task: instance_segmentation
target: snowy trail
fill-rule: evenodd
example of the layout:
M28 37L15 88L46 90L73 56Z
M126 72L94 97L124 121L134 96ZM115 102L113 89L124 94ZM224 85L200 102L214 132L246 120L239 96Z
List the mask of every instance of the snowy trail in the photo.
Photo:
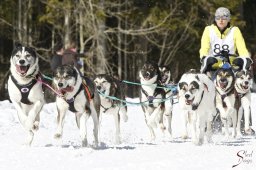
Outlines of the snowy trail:
M173 139L171 140L158 131L156 141L150 143L149 136L149 132L144 120L144 116L140 107L136 106L128 106L128 113L129 119L127 123L121 122L121 134L122 144L118 145L114 145L114 122L112 116L106 115L102 116L100 131L100 146L96 149L91 146L85 148L81 148L81 144L73 113L68 113L65 121L63 137L62 141L57 141L53 139L56 127L56 112L55 103L50 103L45 105L41 114L40 128L35 137L31 147L22 146L22 143L25 138L25 134L22 127L19 122L13 105L7 101L1 101L0 105L0 170L59 170L78 170L82 169L109 170L123 170L127 169L146 170L153 170L198 169L214 169L218 170L222 169L226 170L231 169L255 169L256 165L256 136L245 137L227 142L222 142L223 136L217 133L213 137L214 144L204 144L201 146L196 146L191 143L190 139L184 140L180 138L182 129L179 112L179 106L175 103L173 117ZM253 128L256 129L256 94L252 95ZM92 119L88 120L88 141L90 145L93 143L92 124ZM243 157L242 162L234 168L231 166L239 163L238 151ZM132 102L138 102L138 99L128 99ZM247 154L242 155L243 151Z

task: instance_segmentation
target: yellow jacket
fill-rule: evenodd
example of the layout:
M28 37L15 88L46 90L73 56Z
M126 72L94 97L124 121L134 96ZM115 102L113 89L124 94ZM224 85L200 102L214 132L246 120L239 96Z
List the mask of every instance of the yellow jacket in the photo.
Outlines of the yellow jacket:
M234 51L238 52L238 55L242 57L250 57L249 54L249 53L246 47L244 39L239 28L234 26L228 27L221 35L221 33L218 28L215 24L213 24L209 26L206 26L202 36L201 41L200 58L202 58L204 56L210 56L214 54L211 54L212 48L211 42L213 38L212 36L211 38L211 29L216 34L214 35L220 39L225 39L226 36L230 34L232 28L233 33L233 37L232 40Z

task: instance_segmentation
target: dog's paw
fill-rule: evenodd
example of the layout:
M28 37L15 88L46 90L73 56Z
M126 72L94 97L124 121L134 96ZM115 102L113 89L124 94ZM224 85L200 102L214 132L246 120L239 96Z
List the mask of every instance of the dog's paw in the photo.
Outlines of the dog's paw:
M58 133L57 132L54 136L55 139L60 139L62 136L62 134Z
M39 122L37 121L35 121L32 128L33 131L38 131L39 127Z
M188 136L186 135L182 135L181 138L185 140L186 139L188 139Z
M87 147L88 143L87 139L84 139L82 142L82 147Z
M237 138L241 138L243 136L241 132L237 132Z
M125 122L129 121L128 120L128 116L129 115L125 114L122 116L122 120Z
M244 131L245 135L255 135L255 131L251 128L250 128L248 129L247 129Z

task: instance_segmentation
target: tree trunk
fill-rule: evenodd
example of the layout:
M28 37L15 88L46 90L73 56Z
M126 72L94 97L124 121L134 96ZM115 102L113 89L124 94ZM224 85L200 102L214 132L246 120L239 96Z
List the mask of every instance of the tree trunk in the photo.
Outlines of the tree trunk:
M70 26L70 11L68 8L66 11L65 9L64 23L64 27L65 31L64 36L64 45L66 49L67 47L70 42L70 33L71 35Z

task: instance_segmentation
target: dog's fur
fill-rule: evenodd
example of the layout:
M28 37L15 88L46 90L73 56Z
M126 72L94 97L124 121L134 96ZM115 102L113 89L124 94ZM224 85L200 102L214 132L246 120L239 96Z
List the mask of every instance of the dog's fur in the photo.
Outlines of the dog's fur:
M167 130L170 135L172 135L172 129L171 124L172 120L173 102L173 94L174 96L172 89L170 88L173 83L171 80L171 73L170 69L166 66L159 66L160 76L160 84L165 87L167 87L163 90L165 90L165 97L166 101L164 102L165 106L165 110L164 115L166 119L167 123Z
M10 61L10 68L11 74L8 80L8 92L11 100L15 107L17 111L20 122L28 133L28 137L26 143L27 145L31 145L34 137L34 133L39 127L40 116L40 112L45 102L44 100L44 96L41 83L37 81L37 78L40 78L38 61L39 59L35 52L33 48L29 47L22 46L21 44L16 44L12 54Z
M252 131L251 127L250 129L250 125L251 99L251 93L250 88L252 79L252 75L250 71L246 71L242 70L241 71L237 71L235 74L235 88L236 92L235 94L238 101L238 105L237 109L238 113L237 130L238 135L241 136L241 130L240 132L241 127L241 123L243 123L244 130L244 134L246 134L251 135ZM243 114L244 114L244 120L245 121L241 122ZM239 112L239 107L241 106L243 110L240 110Z
M157 86L161 86L159 82L160 75L159 70L157 65L149 62L146 62L143 66L139 73L141 85L141 92L140 101L142 104L142 108L145 116L145 120L148 127L150 131L151 136L151 140L155 140L155 135L154 128L158 126L163 130L165 129L164 125L163 124L163 114L165 110L165 106L163 101L165 97L165 93L164 89L160 88L157 88Z
M96 85L98 92L99 90L101 101L101 110L100 108L101 115L105 113L107 114L111 114L114 116L115 126L115 140L116 144L120 144L120 117L122 118L124 122L127 122L128 118L127 113L127 107L125 103L119 100L115 100L109 97L109 96L114 97L120 99L124 101L125 99L124 90L123 92L124 88L122 85L119 80L116 79L112 76L104 74L100 74L100 75L95 76L94 81Z
M215 97L215 88L213 83L207 75L195 73L195 70L191 70L190 72L183 74L178 84L179 98L179 103L184 115L185 130L183 138L187 138L187 121L189 122L191 131L192 141L195 145L200 145L204 142L205 127L207 127L207 131L206 135L208 142L211 142L212 131L211 126L213 117L216 113L216 108L214 103Z
M57 130L55 136L57 139L62 137L64 121L65 116L67 111L69 110L74 113L75 113L77 125L80 131L80 136L82 140L82 147L87 146L88 142L87 141L87 128L86 123L89 117L92 116L94 126L93 130L95 146L98 147L98 135L99 125L100 103L100 98L96 90L94 83L90 79L82 77L79 72L75 67L68 65L64 65L57 68L56 72L53 79L53 83L54 87L58 90L61 96L56 96L56 101L58 114L57 119Z
M219 111L222 123L224 124L224 128L225 138L228 139L229 137L229 126L233 124L232 137L234 138L236 137L237 117L236 102L235 89L234 85L235 81L235 77L233 72L232 69L229 69L221 68L216 71L215 76L214 82L216 89L216 106Z

